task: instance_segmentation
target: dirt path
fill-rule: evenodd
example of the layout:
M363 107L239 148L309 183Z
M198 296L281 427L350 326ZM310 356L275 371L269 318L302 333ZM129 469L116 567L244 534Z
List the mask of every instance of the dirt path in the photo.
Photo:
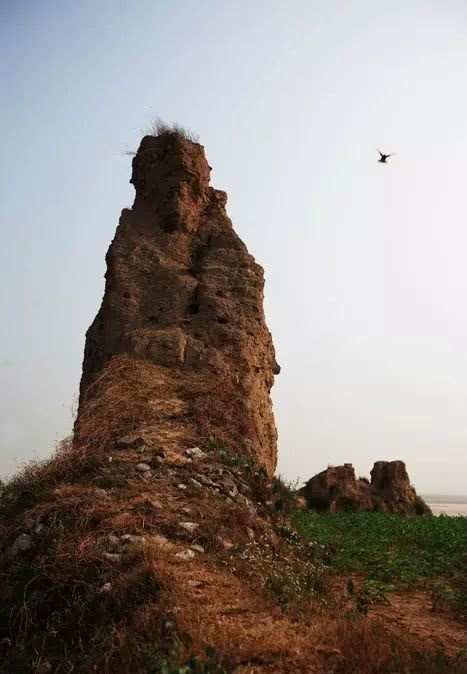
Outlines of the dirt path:
M371 611L371 616L380 619L389 630L398 634L412 635L425 644L429 644L436 648L440 647L449 655L454 656L463 649L467 648L467 627L446 613L431 611L432 602L429 591L418 591L390 594L391 606L375 606Z

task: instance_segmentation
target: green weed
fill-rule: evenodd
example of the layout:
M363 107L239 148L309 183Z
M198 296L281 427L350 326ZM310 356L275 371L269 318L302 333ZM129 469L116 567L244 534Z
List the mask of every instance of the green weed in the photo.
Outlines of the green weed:
M327 562L341 572L364 572L368 579L388 583L394 581L411 584L422 578L444 578L452 576L465 567L467 559L467 517L426 517L408 516L379 513L329 513L318 515L307 512L297 512L294 517L295 524L302 535L326 547L328 557Z

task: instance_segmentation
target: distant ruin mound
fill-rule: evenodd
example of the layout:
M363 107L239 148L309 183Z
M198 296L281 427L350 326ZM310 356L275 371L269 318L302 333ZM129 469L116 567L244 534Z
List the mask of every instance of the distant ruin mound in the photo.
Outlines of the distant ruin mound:
M431 514L430 508L416 492L410 482L404 461L376 461L371 472L371 482L362 477L357 480L353 466L349 463L342 466L330 467L311 478L301 490L301 494L306 498L308 506L319 511L374 511L404 514Z

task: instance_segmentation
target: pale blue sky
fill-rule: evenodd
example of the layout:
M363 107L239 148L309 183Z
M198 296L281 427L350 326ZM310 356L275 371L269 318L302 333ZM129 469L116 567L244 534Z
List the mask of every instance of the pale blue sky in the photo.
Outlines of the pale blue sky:
M71 425L71 409L79 382L85 331L97 311L103 291L104 256L123 207L131 204L130 159L123 151L137 147L141 131L156 115L198 131L212 167L212 185L229 193L228 208L236 229L266 271L266 311L282 370L273 392L280 443L280 471L290 478L306 478L327 465L352 461L360 474L367 474L375 459L403 458L419 491L467 493L467 224L466 220L467 92L467 3L463 0L309 0L269 1L43 0L0 0L2 160L0 164L1 285L0 378L0 473L11 473L17 462L35 455L44 456ZM397 153L386 167L377 163L376 147Z

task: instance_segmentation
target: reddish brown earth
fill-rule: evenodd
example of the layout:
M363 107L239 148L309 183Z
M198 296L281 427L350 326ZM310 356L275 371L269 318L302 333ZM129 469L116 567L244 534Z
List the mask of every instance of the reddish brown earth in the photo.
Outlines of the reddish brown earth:
M467 648L467 626L448 613L434 612L432 608L433 603L430 591L419 590L410 592L396 593L391 593L389 597L390 606L374 606L369 615L380 620L386 629L397 635L405 637L409 634L421 644L443 651L454 657L460 652Z

